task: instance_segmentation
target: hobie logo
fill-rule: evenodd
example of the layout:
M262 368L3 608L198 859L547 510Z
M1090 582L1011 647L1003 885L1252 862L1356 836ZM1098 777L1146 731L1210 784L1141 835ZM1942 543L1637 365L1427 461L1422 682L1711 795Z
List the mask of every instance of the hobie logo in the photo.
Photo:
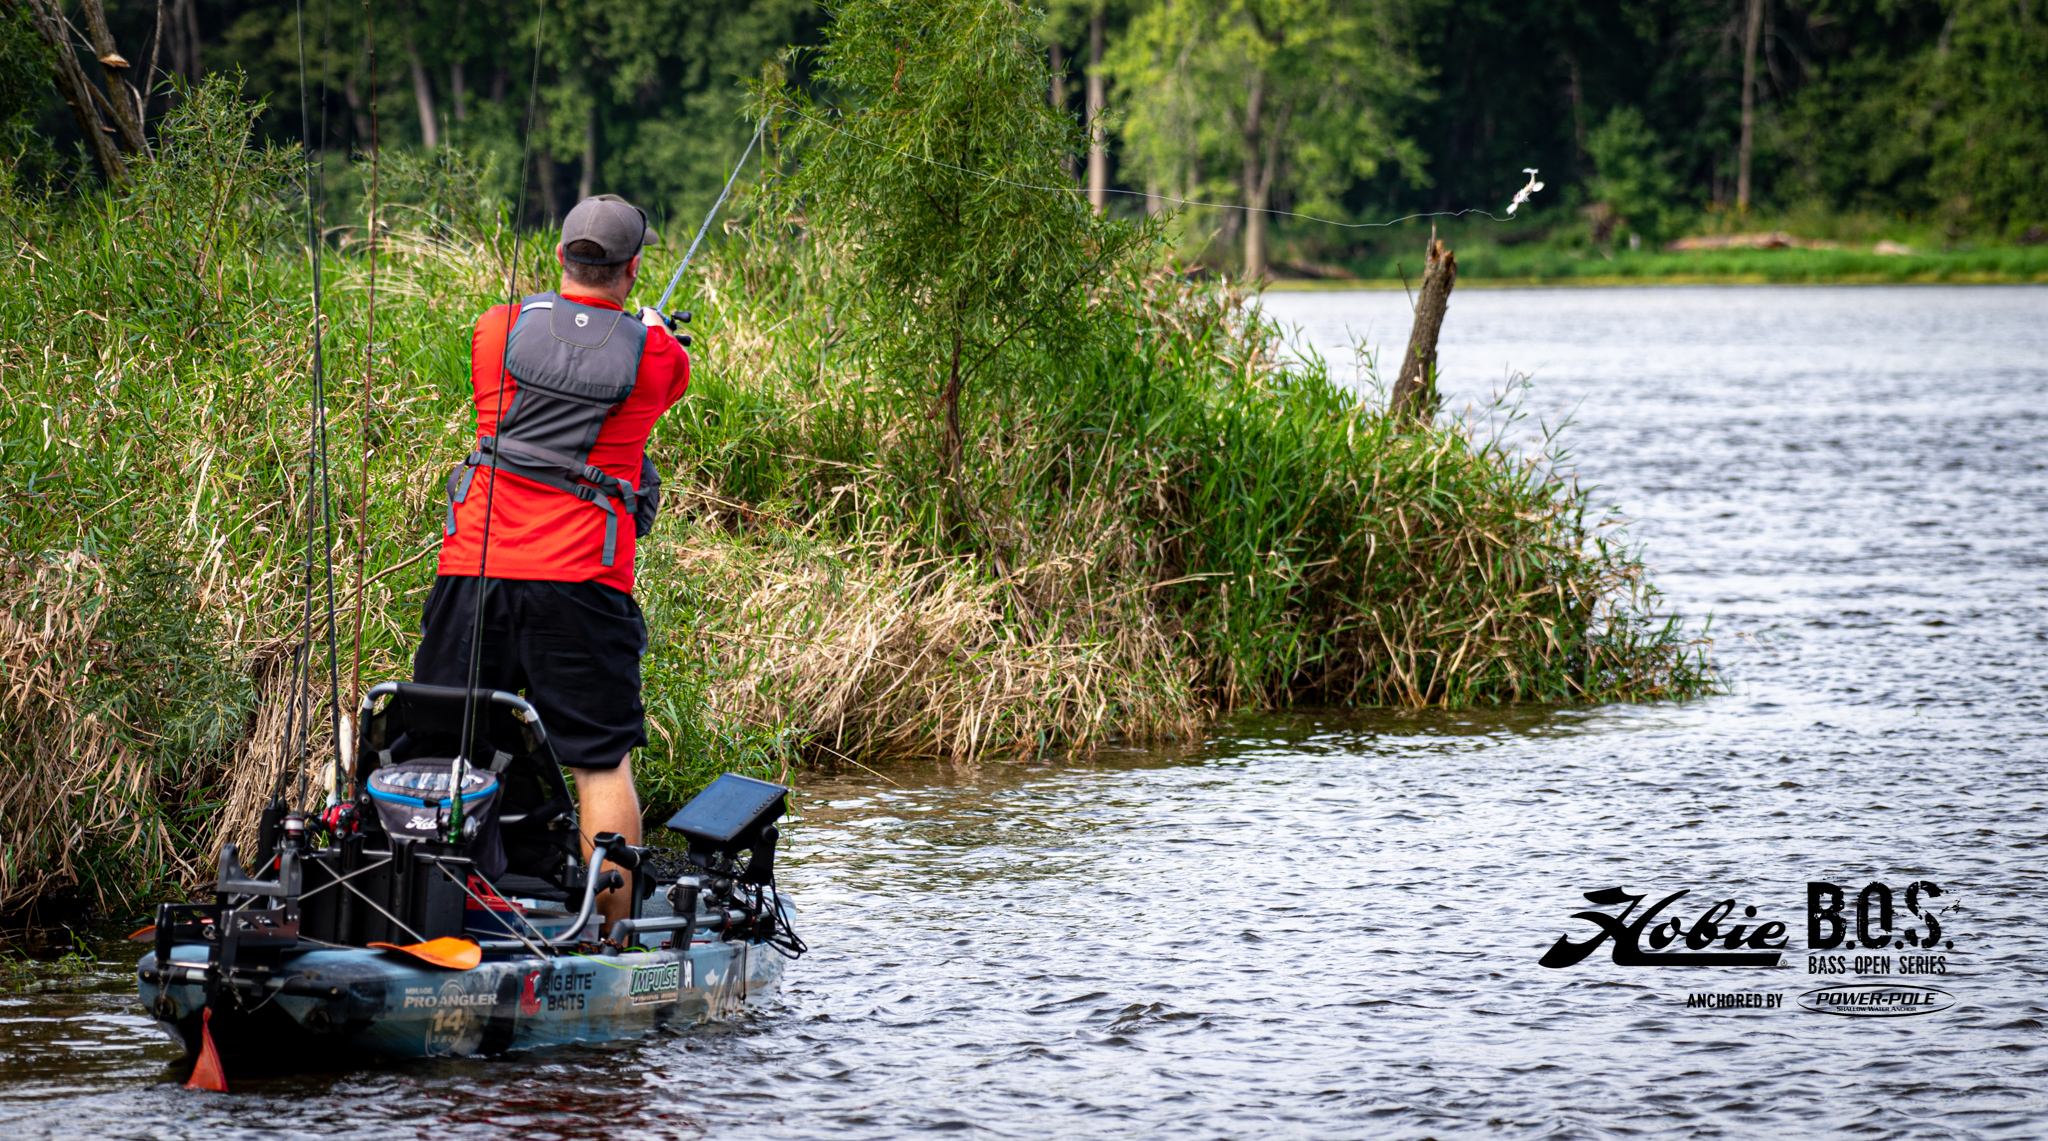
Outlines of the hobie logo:
M1953 995L1935 988L1909 985L1847 985L1819 988L1800 995L1798 1001L1801 1008L1813 1012L1854 1017L1899 1017L1934 1013L1954 1007L1956 1001Z
M1579 942L1561 935L1538 962L1547 969L1576 966L1610 940L1612 962L1625 966L1698 967L1702 966L1777 967L1788 940L1786 923L1773 920L1757 922L1758 909L1753 906L1742 909L1742 922L1732 921L1739 904L1732 898L1713 903L1689 923L1680 918L1658 919L1666 909L1690 893L1689 889L1677 891L1638 911L1648 896L1614 888L1583 893L1588 901L1600 907L1621 907L1619 914L1597 911L1576 911L1572 917L1594 924L1599 933ZM1665 949L1681 942L1684 949ZM1718 943L1722 950L1707 950ZM1648 951L1641 946L1647 936Z
M1582 893L1596 909L1576 911L1571 917L1592 926L1591 934L1558 936L1537 962L1544 968L1572 968L1603 952L1619 968L1728 968L1775 971L1803 966L1809 981L1827 984L1801 993L1763 989L1768 975L1727 990L1688 990L1685 1008L1720 1012L1795 1010L1840 1016L1891 1018L1942 1012L1959 1005L1951 992L1920 984L1919 980L1946 982L1967 973L1966 911L1951 891L1931 881L1915 879L1900 890L1883 881L1871 880L1860 889L1820 880L1806 882L1806 954L1793 952L1794 927L1731 895L1708 903L1720 890L1688 902L1689 888L1658 896L1612 887Z

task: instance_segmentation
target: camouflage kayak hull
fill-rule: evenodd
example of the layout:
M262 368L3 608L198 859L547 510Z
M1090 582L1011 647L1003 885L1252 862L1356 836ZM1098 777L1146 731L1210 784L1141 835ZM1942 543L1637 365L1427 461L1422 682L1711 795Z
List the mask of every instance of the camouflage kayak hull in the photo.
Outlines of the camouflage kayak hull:
M283 953L275 967L251 978L216 979L210 1033L229 1068L287 1069L373 1058L389 1060L488 1054L636 1037L657 1030L731 1018L750 998L778 990L786 959L764 943L711 941L675 948L620 953L490 956L472 970L439 969L394 952L353 948L317 948ZM138 964L138 983L143 1006L188 1054L198 1053L209 948L197 944L173 947L169 972L159 971L154 952Z

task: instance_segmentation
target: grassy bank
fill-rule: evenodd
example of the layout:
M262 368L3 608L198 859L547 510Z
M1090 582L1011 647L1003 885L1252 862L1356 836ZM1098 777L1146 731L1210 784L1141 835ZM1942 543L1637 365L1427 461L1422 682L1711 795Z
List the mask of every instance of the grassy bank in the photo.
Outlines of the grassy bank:
M1448 422L1410 430L1289 356L1237 295L1149 271L1142 251L1089 285L1083 319L1054 340L1021 338L1004 349L1005 383L965 391L958 467L944 479L930 384L848 325L851 251L775 226L734 224L736 236L693 273L696 380L652 445L670 479L663 523L641 551L639 596L654 632L645 671L652 743L636 760L651 815L666 811L719 770L775 773L805 762L917 755L964 761L1198 734L1217 710L1308 702L1425 705L1682 697L1710 684L1704 645L1659 611L1640 564L1566 477ZM245 148L249 110L218 82L180 110L131 192L46 202L3 188L12 288L0 300L0 706L0 902L71 889L117 909L205 871L218 840L243 835L279 773L305 787L287 724L307 579L312 304L289 153ZM385 162L371 332L369 231L347 224L330 231L325 306L342 701L351 701L358 626L364 684L404 675L438 536L443 478L469 445L467 327L501 293L516 241L477 173L444 148L432 164ZM551 236L531 234L517 249L522 290L552 283ZM325 644L315 641L313 758L324 753ZM644 281L665 280L675 247L653 254ZM352 583L359 548L366 579L359 608Z
M1433 227L1458 253L1461 284L1524 284L1745 283L1749 284L2016 283L2048 282L2048 245L1951 240L1939 227L1890 219L1799 213L1738 218L1730 214L1697 217L1666 235L1714 238L1743 233L1788 235L1795 243L1791 248L1668 250L1664 240L1639 237L1633 248L1626 227L1608 229L1598 240L1581 211L1556 209L1499 222L1481 217L1414 221L1359 236L1297 223L1278 244L1274 272L1285 287L1399 286L1404 269L1411 280L1418 278L1422 249Z
M1852 249L1740 249L1685 252L1610 250L1529 249L1480 244L1458 250L1461 282L1566 283L1749 283L1753 284L2008 283L2048 282L2048 247L2018 247L1895 255ZM1382 257L1359 265L1360 276L1386 283L1399 281L1398 258Z

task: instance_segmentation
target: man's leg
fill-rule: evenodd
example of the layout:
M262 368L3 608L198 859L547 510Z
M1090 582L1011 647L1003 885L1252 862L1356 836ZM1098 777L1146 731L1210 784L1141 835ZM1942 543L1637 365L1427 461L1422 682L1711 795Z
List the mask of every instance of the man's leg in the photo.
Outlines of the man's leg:
M644 619L629 594L603 584L535 581L510 584L520 600L517 628L530 700L542 717L556 755L576 779L583 854L589 856L591 836L614 831L636 846L641 840L640 814L630 761L630 750L647 744L639 664L647 642ZM598 897L605 923L629 915L632 901L626 891L612 891Z
M625 757L612 769L573 769L577 791L584 853L587 860L591 851L591 837L604 832L618 832L630 844L638 846L641 841L641 815L629 757ZM630 915L631 903L628 889L603 892L598 898L598 906L606 928L614 921ZM620 868L630 887L631 876Z

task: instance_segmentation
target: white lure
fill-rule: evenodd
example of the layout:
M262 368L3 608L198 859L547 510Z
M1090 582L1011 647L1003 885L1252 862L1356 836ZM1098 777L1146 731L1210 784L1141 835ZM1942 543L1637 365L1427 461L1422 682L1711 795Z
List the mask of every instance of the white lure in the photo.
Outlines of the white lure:
M1530 200L1534 193L1544 189L1544 183L1536 180L1535 176L1538 172L1536 168L1523 168L1525 174L1530 176L1526 185L1517 191L1507 209L1507 215L1513 216L1519 206Z

